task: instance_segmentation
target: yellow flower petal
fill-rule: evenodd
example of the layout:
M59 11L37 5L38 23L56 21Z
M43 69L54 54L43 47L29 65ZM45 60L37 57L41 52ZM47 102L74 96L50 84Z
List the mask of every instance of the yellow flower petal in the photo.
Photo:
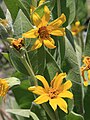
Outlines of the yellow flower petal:
M65 100L61 98L58 98L57 101L57 103L60 108L61 109L66 113L68 113L67 108L67 104Z
M55 111L57 108L57 99L51 99L50 98L49 103L53 109Z
M69 91L64 91L62 92L58 95L59 97L68 98L72 99L73 98L73 94Z
M36 78L42 82L46 91L48 91L49 87L48 83L44 77L40 75L36 75Z
M32 14L36 8L32 5L30 5L30 14Z
M43 40L44 45L48 48L51 49L57 48L55 47L57 46L53 46L55 45L51 42L53 41L47 40Z
M74 36L76 35L84 29L85 29L85 26L80 26L80 22L78 21L74 24L76 25L73 24L71 28L71 31Z
M87 88L88 84L88 81L86 81L88 80L84 81L84 86L86 86Z
M46 0L40 0L39 5L38 6L42 5Z
M33 101L37 104L41 104L48 101L50 99L48 95L49 94L44 94L40 96L35 100Z
M40 39L37 39L31 49L32 50L34 50L40 48L42 45L42 43Z
M72 86L72 82L69 80L65 82L64 85L64 91L70 89Z
M54 39L50 37L49 36L49 40L54 46L55 42Z
M53 85L54 88L59 89L61 84L63 80L66 76L66 73L60 73L56 78Z
M36 88L36 86L31 86L33 87L29 87L28 90L33 92Z
M39 33L38 35L38 29L37 28L35 29L31 29L31 30L27 32L22 34L23 37L28 38L34 38L38 37Z
M54 29L56 29L62 25L66 20L66 16L63 14L61 14L61 16L49 24L49 26L50 26Z
M44 7L44 13L45 11L43 18L42 16L43 26L46 26L50 19L50 12L47 6Z
M72 35L74 35L74 37L77 33L78 32L73 32L72 30Z
M90 70L88 70L88 80L90 80Z
M54 82L57 76L58 76L58 72L57 72L53 79L50 83L51 86L53 87Z
M79 27L78 26L80 25L80 21L76 21L78 22L75 22L75 26Z
M59 28L55 30L52 30L50 34L52 35L59 36L64 36L65 34L65 28Z
M34 87L29 87L28 90L31 91L36 94L39 95L45 94L45 91L43 87L39 86L32 86Z
M33 16L33 22L35 26L39 28L40 27L43 25L42 21L38 14L36 13L34 13Z

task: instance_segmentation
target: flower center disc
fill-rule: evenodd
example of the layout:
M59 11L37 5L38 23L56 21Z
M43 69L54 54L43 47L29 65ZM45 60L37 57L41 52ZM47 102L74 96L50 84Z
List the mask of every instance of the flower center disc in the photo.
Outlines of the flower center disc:
M59 93L59 91L53 88L50 88L49 91L49 96L51 99L56 98Z
M38 32L41 39L48 39L49 38L49 34L47 29L46 26L41 26L43 27L39 28Z

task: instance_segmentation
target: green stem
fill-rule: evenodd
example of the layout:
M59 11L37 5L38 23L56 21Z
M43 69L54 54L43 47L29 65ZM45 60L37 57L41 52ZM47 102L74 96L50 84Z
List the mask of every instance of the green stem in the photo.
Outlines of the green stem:
M61 9L60 0L57 0L57 10L58 18L61 14Z
M51 109L49 109L49 107L45 104L47 103L43 103L42 105L44 109L50 118L52 120L58 120L55 115L54 112L53 113Z
M58 110L56 110L55 113L57 120L60 120L58 112Z
M38 85L37 80L35 77L35 75L31 67L28 63L25 57L25 56L24 54L21 58L21 60L26 69L31 77L32 77L34 81L34 85L37 86Z
M32 67L28 54L26 48L25 50L26 56L29 64L31 68L32 68Z

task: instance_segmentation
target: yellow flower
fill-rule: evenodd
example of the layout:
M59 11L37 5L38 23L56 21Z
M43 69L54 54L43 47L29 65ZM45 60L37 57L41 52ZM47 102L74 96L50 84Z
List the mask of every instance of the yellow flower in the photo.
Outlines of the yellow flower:
M1 79L0 77L0 96L4 97L9 89L9 85L5 79Z
M37 28L32 29L29 31L23 34L22 36L26 38L35 38L39 37L38 38L34 44L31 49L33 50L36 49L40 48L42 45L43 44L47 47L51 49L55 48L57 46L53 45L55 44L54 41L50 36L51 33L51 35L60 36L64 36L65 34L65 28L60 28L60 27L66 20L66 16L63 14L58 18L52 22L48 24L48 23L50 19L50 12L47 6L44 6L44 14L42 18L40 18L40 16L36 13L33 14L33 22L36 27Z
M67 110L67 104L65 100L62 98L68 98L72 99L73 98L73 94L69 91L67 90L71 88L72 84L70 80L66 81L68 82L62 83L64 78L66 77L66 73L59 73L61 74L56 74L56 75L52 81L51 80L50 87L49 86L49 85L44 77L40 75L36 75L36 78L41 81L44 87L38 86L33 86L28 88L28 90L29 90L38 95L41 95L37 98L35 98L37 99L33 101L37 104L41 104L45 102L49 101L49 103L55 112L56 108L57 110L57 104L65 113L69 112Z
M75 36L85 28L85 26L81 26L80 23L80 21L76 21L78 22L75 22L75 26L74 23L71 28L71 31L74 36Z
M11 42L11 44L14 45L12 46L18 50L23 46L24 46L24 39L22 38L18 38L20 39L13 39Z
M31 14L35 11L36 7L35 8L32 4L30 7L30 14ZM38 6L37 7L41 6L46 0L40 0Z
M90 81L90 57L89 56L85 56L87 57L84 57L83 61L84 65L81 67L81 71L84 82L84 85L87 86L88 86L88 81L89 79ZM89 72L88 73L88 80L87 81L84 74L85 71Z

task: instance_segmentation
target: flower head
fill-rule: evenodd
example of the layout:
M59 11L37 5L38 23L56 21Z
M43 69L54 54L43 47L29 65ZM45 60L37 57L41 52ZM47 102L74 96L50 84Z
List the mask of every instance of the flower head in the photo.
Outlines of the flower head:
M4 97L6 94L9 88L9 85L5 79L1 79L0 77L0 96Z
M80 21L76 21L78 22L75 22L75 26L74 23L71 28L71 31L74 36L75 36L85 28L85 26L81 26L80 23Z
M13 46L14 47L18 50L23 46L24 46L24 39L22 38L18 38L20 39L13 39L11 43Z
M49 101L49 103L55 112L56 108L57 110L57 105L65 112L67 113L67 104L65 100L62 98L68 98L72 99L73 98L73 94L69 91L67 90L71 88L72 84L70 80L66 81L68 82L62 83L64 78L66 77L66 73L59 73L61 74L56 74L56 75L53 79L50 84L50 87L49 85L44 77L40 75L37 75L36 78L40 81L41 81L44 87L38 86L29 87L28 90L29 90L38 95L41 95L35 100L33 101L37 104L41 104L45 102Z
M44 6L44 14L41 19L40 16L36 13L33 14L33 22L36 27L37 28L32 29L29 31L23 34L22 36L26 38L38 38L34 44L31 49L33 50L36 49L40 48L42 45L43 44L47 47L51 49L55 48L57 46L53 45L55 44L54 41L50 36L51 35L60 36L64 36L65 34L65 28L60 28L60 27L66 20L66 16L63 14L58 18L50 23L48 25L48 23L50 19L50 12L47 6Z
M84 65L81 67L81 71L84 82L84 85L87 86L88 86L88 81L89 79L90 81L90 57L89 56L85 56L87 57L84 57L83 61ZM88 80L85 78L84 72L87 71L88 73Z

